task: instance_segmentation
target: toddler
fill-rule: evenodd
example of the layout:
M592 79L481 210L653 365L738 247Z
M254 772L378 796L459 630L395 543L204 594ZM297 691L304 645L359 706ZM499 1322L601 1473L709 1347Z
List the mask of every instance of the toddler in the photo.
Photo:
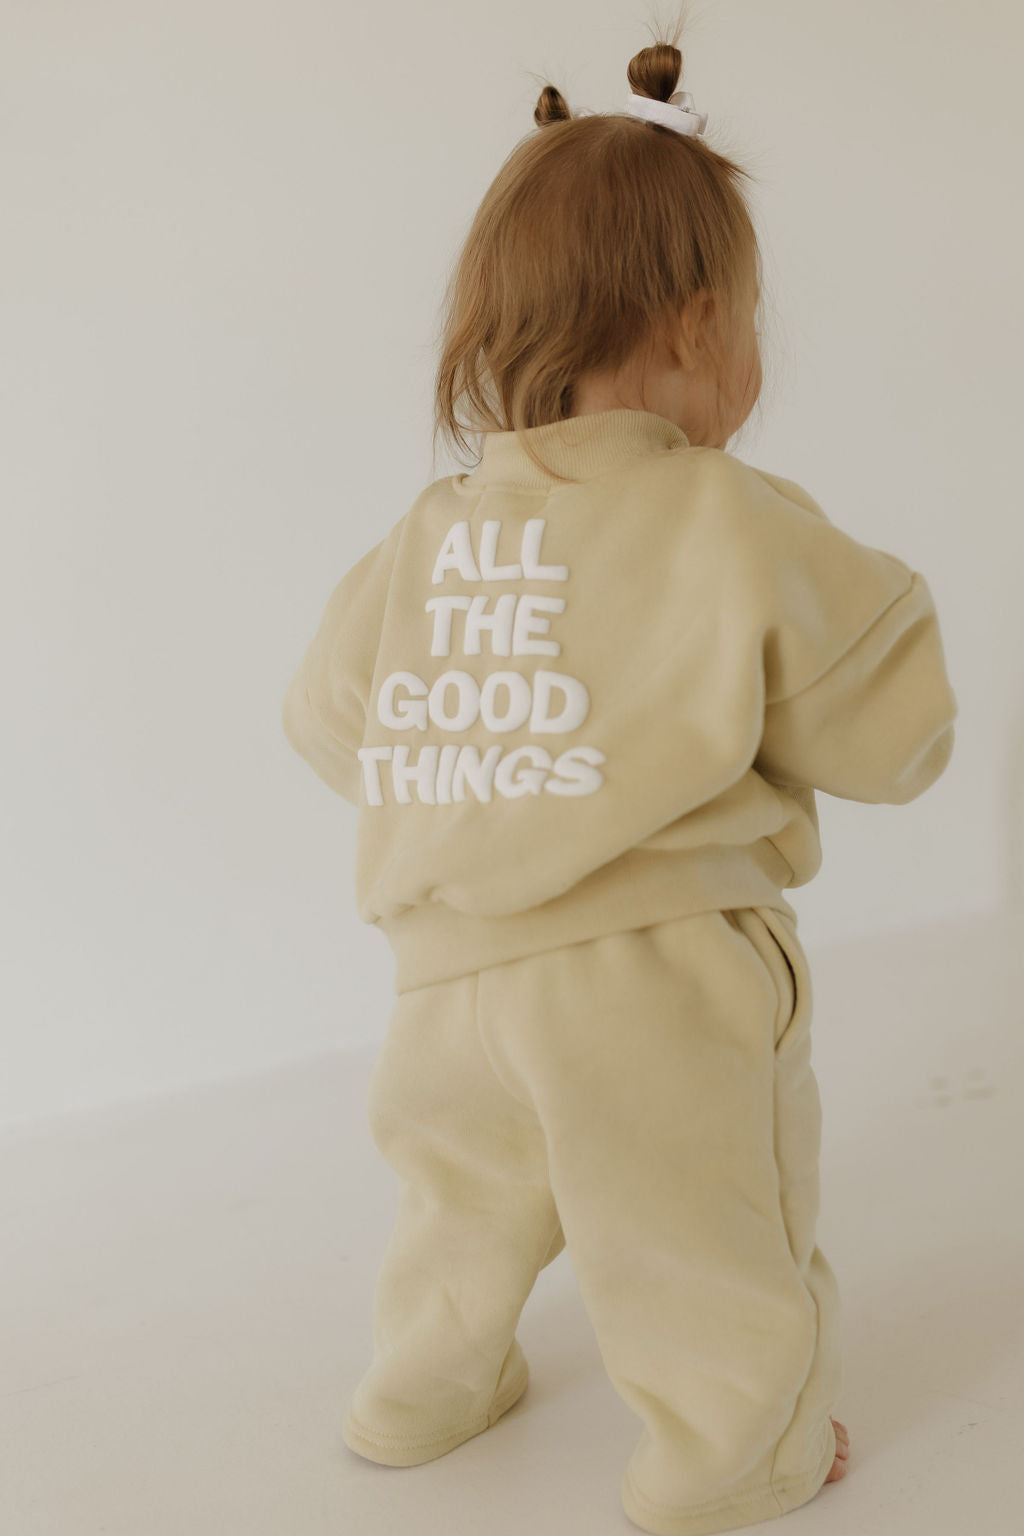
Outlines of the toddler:
M358 807L357 910L394 948L396 998L369 1086L368 1123L376 1146L403 1182L397 1221L380 1263L373 1305L373 1356L348 1405L342 1436L353 1453L406 1468L446 1454L494 1424L524 1393L529 1373L515 1328L538 1272L566 1247L610 1382L644 1426L621 1478L621 1503L633 1524L658 1536L694 1536L740 1528L800 1507L845 1470L849 1436L832 1414L842 1385L837 1280L816 1242L821 1106L810 1058L811 978L785 889L808 883L821 864L814 790L861 802L903 804L924 793L951 759L956 711L930 588L916 569L840 530L798 483L748 466L725 447L758 399L761 260L737 165L708 146L673 40L642 49L630 62L624 112L571 114L556 88L541 90L532 133L515 146L481 203L450 279L436 388L435 424L458 449L480 433L478 463L434 482L336 585L283 703L285 736L330 788Z

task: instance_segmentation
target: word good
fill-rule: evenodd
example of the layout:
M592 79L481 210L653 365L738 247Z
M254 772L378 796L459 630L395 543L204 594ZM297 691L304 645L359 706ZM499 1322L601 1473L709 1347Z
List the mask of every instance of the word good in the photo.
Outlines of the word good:
M379 722L392 729L427 729L428 719L441 729L452 733L467 730L480 718L487 729L497 734L517 729L528 722L531 733L563 732L576 728L585 719L589 709L589 696L584 685L577 678L538 668L532 680L515 671L493 671L480 686L470 673L452 669L441 674L429 689L425 681L411 672L400 671L390 674L379 689L377 711ZM550 713L553 690L560 690L565 699L557 713ZM454 708L450 711L445 707L450 690L454 690Z
M532 734L562 734L578 729L588 717L591 699L585 683L573 676L538 666L531 676L512 669L494 670L481 681L465 670L452 666L429 681L419 669L397 669L381 680L375 703L376 722L389 731L424 732L431 727L448 734L465 732L478 725L495 736L525 729ZM548 792L568 796L590 795L605 782L598 767L605 755L593 746L573 746L554 757L542 746L527 743L507 751L499 744L481 751L475 744L422 745L413 763L409 744L362 747L359 751L367 805L384 805L381 765L390 762L392 790L396 804L412 804L411 784L421 804L448 804L464 800L468 790L480 801L491 801L493 789L506 799ZM499 657L560 654L559 641L548 637L552 615L565 612L565 597L530 593L504 593L494 597L454 594L430 596L423 607L432 620L430 656L448 658L460 638L462 655L481 655L485 635L490 653ZM469 519L451 524L432 567L431 586L442 585L450 572L465 582L541 581L563 583L569 580L568 565L543 563L540 553L547 520L531 517L521 528L517 561L499 561L502 521L483 520L476 548Z

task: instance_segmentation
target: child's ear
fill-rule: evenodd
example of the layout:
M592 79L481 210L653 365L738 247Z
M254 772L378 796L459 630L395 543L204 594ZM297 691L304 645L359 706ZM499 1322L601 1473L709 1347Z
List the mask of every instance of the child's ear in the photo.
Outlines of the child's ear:
M692 371L699 366L702 352L705 348L708 328L715 315L714 295L708 289L700 289L689 299L684 307L670 322L667 329L668 344L672 354L685 370Z

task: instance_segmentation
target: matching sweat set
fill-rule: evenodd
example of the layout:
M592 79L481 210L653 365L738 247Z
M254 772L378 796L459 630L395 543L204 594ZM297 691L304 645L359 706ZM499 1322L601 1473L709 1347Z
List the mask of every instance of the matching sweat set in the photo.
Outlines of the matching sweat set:
M403 1182L397 1219L381 1261L373 1303L373 1357L349 1404L342 1435L351 1450L377 1463L406 1467L439 1457L492 1425L524 1392L529 1375L515 1327L538 1272L566 1247L610 1382L644 1425L621 1479L621 1504L633 1523L656 1536L701 1536L761 1522L808 1502L827 1478L836 1450L831 1418L842 1384L840 1305L835 1276L816 1242L821 1106L811 1062L812 983L785 888L808 883L822 862L814 790L861 802L904 804L927 790L951 759L956 711L932 596L921 573L842 532L802 488L717 449L693 446L674 422L648 411L617 409L486 437L477 468L437 480L335 587L283 703L286 738L333 791L359 807L355 894L360 918L384 932L396 956L395 1003L369 1085L368 1122L375 1145Z

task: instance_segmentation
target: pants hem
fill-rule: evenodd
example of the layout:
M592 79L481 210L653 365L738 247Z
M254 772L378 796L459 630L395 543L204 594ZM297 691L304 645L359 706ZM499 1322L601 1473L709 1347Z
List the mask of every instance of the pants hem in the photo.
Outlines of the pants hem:
M521 1357L521 1363L515 1373L495 1395L487 1411L461 1426L441 1431L423 1440L407 1441L401 1437L375 1434L359 1423L349 1409L342 1426L342 1438L350 1449L367 1459L383 1465L398 1466L412 1466L440 1457L490 1427L519 1400L528 1385L529 1371L525 1357Z
M626 1515L639 1527L654 1536L707 1536L740 1528L780 1516L810 1501L824 1484L836 1455L834 1433L830 1425L825 1454L811 1471L765 1485L743 1495L685 1509L675 1509L649 1501L636 1485L628 1468L622 1482L622 1502Z

